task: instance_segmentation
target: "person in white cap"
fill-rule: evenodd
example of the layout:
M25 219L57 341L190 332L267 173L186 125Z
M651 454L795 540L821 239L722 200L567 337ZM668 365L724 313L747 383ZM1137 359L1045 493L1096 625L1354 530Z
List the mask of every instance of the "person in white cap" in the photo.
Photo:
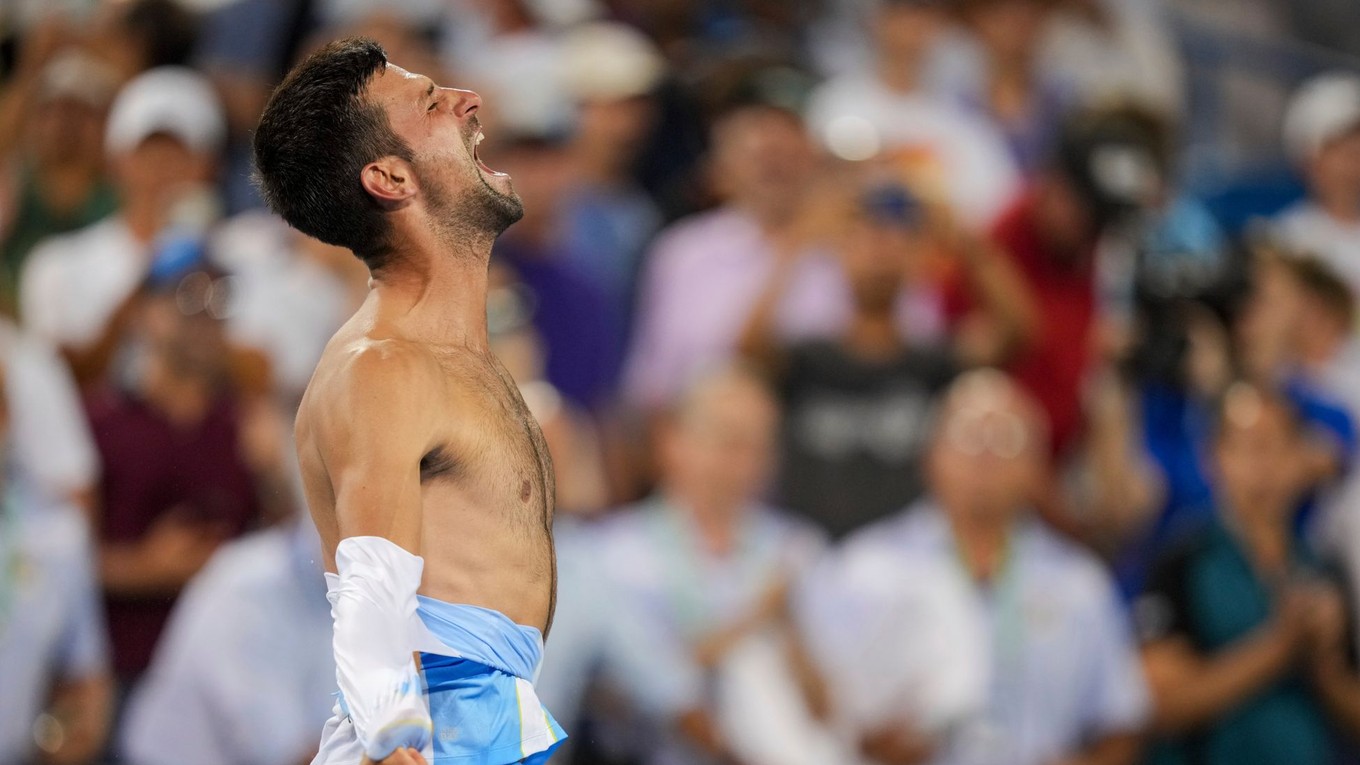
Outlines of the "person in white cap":
M1275 232L1281 243L1291 250L1320 258L1344 277L1356 294L1360 296L1360 74L1338 72L1321 75L1303 84L1296 92L1286 111L1283 127L1283 141L1286 152L1302 173L1308 188L1308 197L1282 213L1276 221Z
M225 134L223 110L207 79L186 68L164 67L145 72L123 88L111 108L105 135L105 150L119 198L119 212L97 224L47 241L34 249L20 276L20 318L26 328L62 348L81 384L97 380L106 372L127 315L129 298L150 270L158 253L157 239L174 223L202 230L211 217L208 187Z

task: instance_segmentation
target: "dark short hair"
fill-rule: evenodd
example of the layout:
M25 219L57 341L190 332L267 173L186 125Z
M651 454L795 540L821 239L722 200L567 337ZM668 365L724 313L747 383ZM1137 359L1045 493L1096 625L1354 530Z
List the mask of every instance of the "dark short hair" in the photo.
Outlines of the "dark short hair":
M1316 257L1310 256L1288 256L1280 258L1280 262L1308 297L1318 302L1338 323L1347 328L1354 327L1356 311L1355 297L1346 281L1326 262Z
M386 155L412 160L412 150L393 131L382 108L366 99L365 90L370 81L388 63L384 48L368 38L352 38L329 43L293 69L272 94L254 135L255 178L270 208L300 231L327 243L350 249L373 270L382 266L390 251L390 225L381 208L361 185L360 176L363 166Z

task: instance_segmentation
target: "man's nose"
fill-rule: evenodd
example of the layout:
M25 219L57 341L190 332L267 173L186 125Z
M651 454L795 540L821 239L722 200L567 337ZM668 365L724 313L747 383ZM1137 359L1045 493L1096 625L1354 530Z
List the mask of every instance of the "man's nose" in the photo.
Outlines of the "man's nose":
M479 93L469 90L450 88L454 114L461 119L472 115L480 106L482 102Z

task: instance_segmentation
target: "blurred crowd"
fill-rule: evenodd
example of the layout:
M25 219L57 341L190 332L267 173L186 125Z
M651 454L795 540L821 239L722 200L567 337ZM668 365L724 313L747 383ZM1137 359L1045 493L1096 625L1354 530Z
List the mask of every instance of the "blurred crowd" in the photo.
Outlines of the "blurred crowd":
M512 175L528 213L495 244L488 318L493 344L543 428L557 469L559 604L537 688L572 737L557 761L591 765L1304 765L1360 762L1360 5L1345 0L169 0L5 0L0 18L0 764L288 765L309 762L335 700L329 609L292 449L291 418L323 346L365 294L367 272L351 254L306 238L265 211L250 176L251 131L276 81L306 52L336 37L370 35L403 67L483 95L484 161Z

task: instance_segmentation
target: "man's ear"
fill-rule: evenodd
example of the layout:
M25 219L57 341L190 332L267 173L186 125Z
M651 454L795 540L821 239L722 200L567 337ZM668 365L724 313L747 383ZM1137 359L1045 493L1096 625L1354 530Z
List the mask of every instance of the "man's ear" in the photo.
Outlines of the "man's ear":
M417 188L411 166L402 159L387 155L364 166L361 171L360 178L364 190L377 201L379 205L389 210L395 210L406 206L415 195Z

